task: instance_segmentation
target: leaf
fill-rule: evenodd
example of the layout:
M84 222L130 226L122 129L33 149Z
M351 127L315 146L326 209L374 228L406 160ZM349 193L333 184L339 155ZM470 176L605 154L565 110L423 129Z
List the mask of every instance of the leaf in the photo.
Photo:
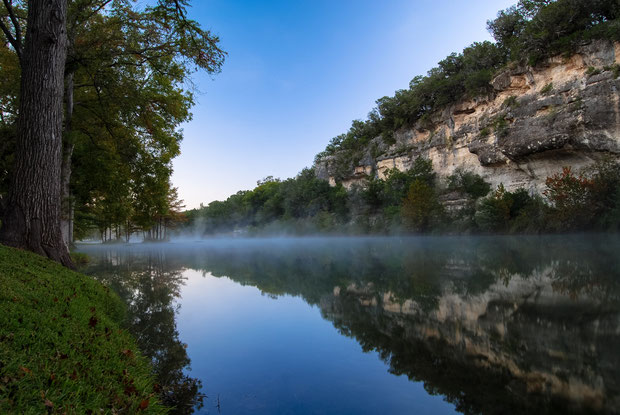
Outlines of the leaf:
M129 396L137 394L137 390L135 386L131 385L125 388L124 393Z
M148 408L149 404L149 400L147 399L140 402L139 408L140 410L144 410Z
M25 373L29 374L33 372L29 369L25 367L21 366L20 367L19 369Z
M96 317L92 316L89 321L89 326L94 329L98 322L98 319Z
M133 353L132 351L128 349L125 349L120 352L125 356L130 358L133 357Z
M53 404L49 399L45 399L44 404L45 406L49 408L53 408L54 405Z

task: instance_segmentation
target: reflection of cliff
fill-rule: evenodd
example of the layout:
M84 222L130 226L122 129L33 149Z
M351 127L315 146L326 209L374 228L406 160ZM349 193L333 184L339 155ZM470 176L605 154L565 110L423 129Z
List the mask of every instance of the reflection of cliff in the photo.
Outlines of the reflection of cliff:
M201 384L200 380L187 376L184 372L191 365L184 344L180 341L175 319L176 307L174 303L180 292L180 287L183 283L180 264L173 262L164 252L150 252L145 255L136 256L117 252L106 252L95 265L89 269L89 273L117 292L128 306L128 329L136 338L141 352L152 360L160 396L165 405L172 408L171 414L188 414L193 412L195 406L202 406Z
M116 254L107 257L108 271L92 271L126 298L135 317L132 324L156 342L145 350L162 350L182 366L189 363L181 349L174 323L173 301L182 283L179 271L189 267L253 286L270 295L292 294L320 307L324 316L344 334L355 338L365 350L376 350L394 372L422 382L431 393L442 394L464 413L563 413L571 408L577 411L611 413L620 412L620 285L620 239L612 236L582 237L555 236L551 237L427 238L348 238L216 241L190 245L137 246L131 255Z
M377 292L371 286L338 288L321 300L323 315L345 334L356 338L365 350L377 350L390 366L391 372L424 382L427 390L444 395L462 411L468 413L562 412L566 410L611 413L620 411L620 308L617 296L605 304L597 295L585 295L575 298L557 291L557 268L549 267L543 272L524 278L518 276L511 278L507 284L497 281L483 293L471 296L451 293L447 290L439 297L436 310L424 311L415 300L395 302L391 294ZM596 294L604 296L610 294L602 291Z

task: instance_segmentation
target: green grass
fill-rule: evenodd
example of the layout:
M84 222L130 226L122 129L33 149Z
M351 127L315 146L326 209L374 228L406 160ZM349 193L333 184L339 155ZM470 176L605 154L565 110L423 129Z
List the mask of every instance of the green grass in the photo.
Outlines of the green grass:
M155 414L166 413L166 409L159 404L149 362L138 352L134 339L119 326L124 314L124 306L118 296L88 276L68 270L49 260L27 252L0 246L0 413L17 414L65 413L69 414L108 413L142 413Z

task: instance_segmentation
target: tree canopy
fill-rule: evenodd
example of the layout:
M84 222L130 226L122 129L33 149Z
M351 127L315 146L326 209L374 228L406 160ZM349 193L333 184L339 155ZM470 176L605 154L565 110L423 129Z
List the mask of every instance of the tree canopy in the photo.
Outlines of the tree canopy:
M84 236L93 229L115 231L117 238L120 230L139 229L156 233L154 229L169 220L181 206L171 185L172 161L179 153L182 137L181 124L190 120L195 89L191 75L198 70L213 74L219 72L226 54L219 46L219 38L200 27L199 23L189 18L189 0L159 0L151 6L142 7L129 0L69 0L67 24L68 46L65 73L66 102L63 147L68 156L62 167L69 172L68 188L65 197L75 210L76 237ZM0 112L0 134L7 138L0 149L0 191L4 191L11 171L12 137L14 133L18 93L13 86L18 83L17 49L4 42L0 54ZM8 31L10 17L6 8L0 20L6 25L5 38L17 38L16 27ZM25 16L25 2L15 1L12 8L17 16Z

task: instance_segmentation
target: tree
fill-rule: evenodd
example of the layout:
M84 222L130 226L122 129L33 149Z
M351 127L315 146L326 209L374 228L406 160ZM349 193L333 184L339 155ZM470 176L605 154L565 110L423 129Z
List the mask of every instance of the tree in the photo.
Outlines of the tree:
M65 67L65 119L63 133L61 181L61 221L66 245L72 242L73 216L78 222L77 233L82 236L96 228L119 234L135 227L131 220L136 217L137 205L169 203L170 198L160 192L150 193L159 200L148 201L138 195L144 183L140 175L145 171L157 172L157 186L172 192L169 182L172 159L178 155L182 136L178 125L191 119L190 109L193 104L191 74L199 69L216 74L222 65L225 54L218 46L219 39L187 17L188 0L159 0L144 8L136 7L131 0L70 0L67 13L67 57ZM12 60L17 60L17 49L4 47L0 54L0 93L1 137L6 139L0 147L0 192L5 191L12 168L15 107L19 95L11 89L19 79L19 71L13 70ZM5 38L16 37L20 22L25 20L24 0L4 1L5 9L11 5L16 17L15 29L7 30L12 20L0 13L0 20L6 27ZM156 217L148 218L147 223L161 218L160 213L150 210ZM160 206L157 212L168 209Z
M171 173L171 160L179 154L179 147L182 136L177 129L180 124L191 119L190 109L193 104L190 75L198 69L214 74L220 70L225 54L218 46L219 39L187 17L188 0L159 0L154 5L141 9L135 8L129 0L73 0L69 25L70 46L67 67L67 114L75 108L72 126L66 123L63 165L64 178L72 178L63 181L63 199L68 210L75 199L76 209L92 206L100 187L81 185L94 182L82 177L97 177L96 183L106 183L100 176L101 171L111 171L108 167L87 162L76 167L80 186L72 176L73 162L87 155L99 154L103 160L113 160L126 170L125 183L140 183L144 160L157 164L158 175L166 182ZM134 201L144 198L134 197L138 187L133 186ZM66 210L65 217L70 219L72 213ZM79 154L71 157L74 150Z
M578 229L583 228L590 224L593 218L595 205L592 202L592 195L594 188L594 181L582 173L576 175L572 172L570 167L564 167L561 173L557 173L552 176L548 177L545 183L546 187L543 193L547 199L551 204L551 209L550 218L556 227L566 229Z
M403 220L407 228L417 232L423 232L429 229L433 218L441 208L433 188L427 182L418 177L410 186L406 199L403 201L402 212Z
M67 0L30 0L28 4L27 27L23 50L21 28L11 1L4 2L14 29L10 30L2 19L0 27L11 44L20 60L21 74L19 113L18 117L14 167L7 203L0 230L0 242L46 256L67 266L73 266L68 250L62 239L60 224L60 188L64 75L67 39L66 32Z

